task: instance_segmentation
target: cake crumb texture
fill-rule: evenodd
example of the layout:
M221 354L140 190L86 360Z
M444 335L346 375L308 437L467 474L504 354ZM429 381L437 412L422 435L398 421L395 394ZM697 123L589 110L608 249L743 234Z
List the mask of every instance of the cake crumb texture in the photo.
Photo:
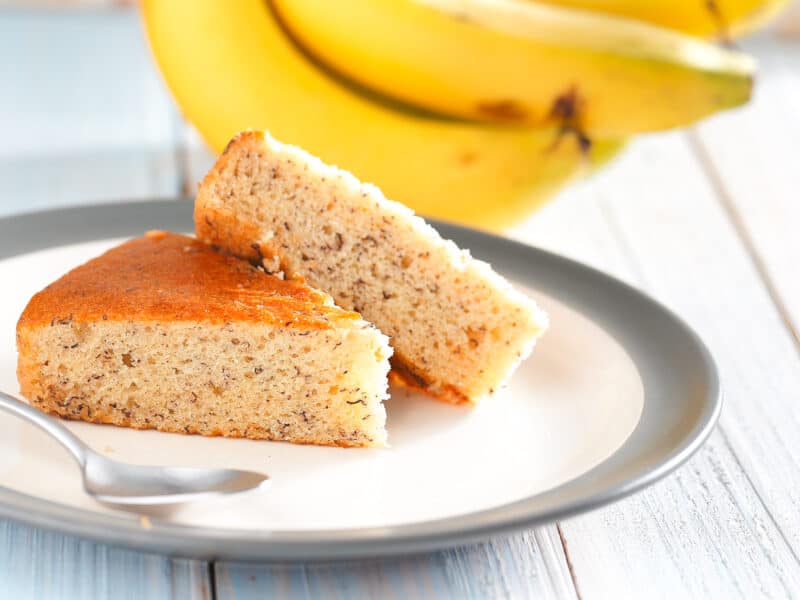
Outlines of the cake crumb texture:
M75 269L31 298L17 325L18 370L21 392L36 407L64 418L171 432L342 446L383 446L386 442L384 402L391 351L386 337L355 313L335 307L329 296L298 281L282 281L238 259L219 253L192 238L159 231L126 243Z

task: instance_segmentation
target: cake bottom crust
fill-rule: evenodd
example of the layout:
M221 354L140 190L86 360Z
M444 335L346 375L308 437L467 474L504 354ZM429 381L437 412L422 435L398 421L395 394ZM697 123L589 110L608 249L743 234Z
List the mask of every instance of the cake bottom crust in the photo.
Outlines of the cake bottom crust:
M297 444L348 448L363 447L369 444L346 440L307 438L283 435L279 432L272 432L257 424L249 424L243 432L240 428L218 426L201 428L191 425L182 428L167 422L159 422L154 414L150 423L141 423L126 417L119 417L100 410L94 410L86 404L77 412L63 408L63 401L53 396L38 397L39 399L29 401L31 405L49 414L68 420L110 425L139 430L154 430L162 432L189 435L200 435L206 437L221 437L256 440L282 441ZM28 394L23 391L24 397L33 397Z

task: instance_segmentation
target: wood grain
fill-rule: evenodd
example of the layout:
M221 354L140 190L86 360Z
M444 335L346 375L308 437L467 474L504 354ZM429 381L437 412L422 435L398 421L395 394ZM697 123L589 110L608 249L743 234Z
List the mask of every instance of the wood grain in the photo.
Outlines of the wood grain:
M691 138L698 157L707 167L730 218L749 247L753 258L773 291L774 297L790 324L800 345L800 279L794 274L800 251L800 155L797 148L800 134L800 44L795 40L762 37L751 41L746 48L760 57L759 72L755 97L747 107L730 114L701 124Z
M115 600L168 599L206 600L212 597L206 562L176 559L107 546L6 521L0 521L0 597L17 599L38 598L73 598L86 600L114 598Z
M347 599L364 598L434 598L466 600L492 598L576 598L575 590L565 563L562 546L555 525L522 534L496 539L485 543L417 556L365 561L265 565L222 563L216 564L217 598L243 600L274 597Z
M701 333L717 359L727 393L721 427L700 454L674 476L651 489L601 511L562 523L579 590L584 598L623 597L632 590L647 590L648 597L792 597L800 593L795 539L798 509L797 464L791 453L797 429L800 365L791 337L706 175L683 134L669 134L638 142L618 163L586 185L573 190L557 204L514 234L600 266L649 290L686 318ZM569 238L556 226L569 221Z

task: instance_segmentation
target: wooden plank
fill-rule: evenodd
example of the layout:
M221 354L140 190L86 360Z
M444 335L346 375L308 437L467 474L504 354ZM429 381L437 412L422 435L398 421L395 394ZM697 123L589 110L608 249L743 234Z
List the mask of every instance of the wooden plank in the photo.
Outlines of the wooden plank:
M562 546L556 528L552 526L518 535L496 539L486 543L423 555L377 560L318 563L273 564L269 565L222 563L216 564L217 598L243 600L274 597L350 599L361 598L450 598L462 600L493 598L577 598L565 563Z
M593 514L577 518L562 524L580 592L586 599L624 597L629 593L650 598L793 598L800 590L795 559L754 490L748 486L746 474L737 468L736 457L730 452L723 435L715 434L707 446L685 467L667 481L630 499Z
M752 253L800 343L800 280L795 273L797 259L800 255L800 163L800 46L793 40L762 37L750 41L746 48L759 57L760 66L754 100L745 108L722 116L700 125L692 139L699 157L707 166L730 217L740 234L751 248Z
M610 598L645 594L649 597L791 597L800 594L797 554L799 497L797 461L793 456L800 412L800 362L789 334L709 182L681 133L651 137L637 143L610 169L564 195L559 203L516 230L515 235L605 268L644 287L683 315L702 335L718 360L728 397L720 428L703 451L677 474L653 488L606 509L562 523L568 553L582 598Z
M3 598L79 598L83 600L114 598L118 600L147 598L153 600L178 598L190 600L206 600L212 597L206 562L176 559L106 546L6 521L0 521L0 579Z
M713 193L708 179L702 179L699 165L694 166L685 141L674 136L657 161L642 164L638 171L641 185L647 185L649 198L621 194L609 200L609 211L647 278L648 288L671 305L701 332L717 358L727 392L727 402L721 421L731 445L770 512L786 534L795 553L800 555L800 530L796 516L800 507L800 489L794 484L799 470L794 446L800 421L800 360L792 338L770 298L749 255Z

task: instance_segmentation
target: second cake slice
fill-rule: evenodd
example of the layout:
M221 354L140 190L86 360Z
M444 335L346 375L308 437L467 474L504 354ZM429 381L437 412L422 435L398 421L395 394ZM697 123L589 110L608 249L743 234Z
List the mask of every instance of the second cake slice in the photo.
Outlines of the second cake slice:
M310 284L328 292L340 306L357 311L388 335L394 349L393 372L408 384L453 403L472 403L498 389L533 347L534 342L547 326L546 315L488 266L444 239L408 208L386 199L377 189L295 147L283 145L262 132L245 132L233 139L200 186L195 205L195 224L198 237L235 255L261 263L271 270L302 275Z

